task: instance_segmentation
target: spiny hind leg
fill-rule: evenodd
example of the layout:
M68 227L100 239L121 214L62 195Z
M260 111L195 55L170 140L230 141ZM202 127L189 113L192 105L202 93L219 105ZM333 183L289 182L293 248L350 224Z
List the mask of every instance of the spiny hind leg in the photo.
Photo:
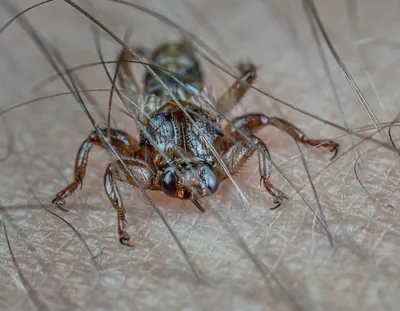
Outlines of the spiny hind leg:
M333 159L337 155L339 147L339 144L333 141L325 139L312 139L308 138L306 134L291 123L283 119L276 117L269 117L264 114L248 114L237 118L232 121L232 124L237 128L227 127L225 132L230 133L235 137L239 137L239 134L236 128L240 130L246 133L253 133L265 126L271 125L285 132L297 141L305 145L313 147L319 147L328 148L332 155L329 159Z
M258 151L259 161L259 170L261 181L264 187L274 199L275 206L270 209L275 209L279 207L285 199L287 199L283 192L273 185L270 181L270 175L272 164L269 152L265 144L257 137L253 135L248 140L238 140L235 144L230 146L222 155L223 160L231 174L234 174L239 171L248 158L252 156L255 151ZM221 181L228 177L221 167L217 165L217 171Z
M127 228L126 213L118 188L116 184L116 180L123 181L133 186L137 186L137 180L144 189L154 189L152 182L155 174L143 163L137 160L132 159L130 160L125 160L124 163L132 173L135 178L134 180L120 161L110 163L105 172L104 179L104 187L107 195L112 205L117 212L118 230L119 237L121 244L128 246L133 246L130 240L131 238L126 229Z
M228 89L226 93L221 96L217 101L216 108L221 114L225 114L229 113L245 94L249 88L250 88L256 77L257 69L253 64L249 63L242 63L237 66L241 74L241 78L234 82L234 84Z
M81 145L78 152L75 160L74 177L74 181L56 194L55 198L51 201L54 203L60 208L66 210L62 207L65 203L65 198L75 192L78 187L82 185L83 180L85 176L88 159L91 148L95 145L103 147L101 140L96 131L93 131ZM110 129L110 137L111 143L121 156L136 156L140 149L135 139L129 135L120 130ZM108 133L107 129L102 129L103 134L107 136Z

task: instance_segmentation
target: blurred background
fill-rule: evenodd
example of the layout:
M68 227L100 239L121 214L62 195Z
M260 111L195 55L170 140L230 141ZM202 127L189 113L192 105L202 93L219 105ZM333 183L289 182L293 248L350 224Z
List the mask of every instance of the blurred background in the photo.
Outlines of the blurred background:
M55 193L72 180L74 159L79 146L93 128L78 103L60 78L47 80L56 73L26 30L33 30L52 53L58 53L68 69L94 63L74 71L71 77L97 104L88 108L100 125L106 124L101 115L107 112L110 84L96 52L95 37L100 43L104 60L113 62L122 49L120 45L65 1L48 1L30 10L3 29L0 35L0 112L0 204L2 213L0 235L0 310L396 310L399 302L399 155L386 147L390 144L387 126L398 114L400 66L399 55L399 1L315 0L313 8L311 1L275 0L192 0L98 1L72 1L87 11L132 48L149 52L165 41L192 39L199 50L207 89L218 98L235 79L217 68L216 64L235 75L237 62L250 61L259 66L259 79L255 84L259 89L319 118L311 117L254 90L250 91L230 117L250 112L260 112L288 119L312 137L333 138L342 145L338 158L330 162L326 153L302 147L306 164L292 139L276 129L264 129L257 134L266 142L274 160L301 194L274 168L272 182L291 197L281 208L271 212L272 200L259 185L257 157L253 157L235 179L250 204L243 204L232 182L225 182L213 199L205 200L206 213L201 214L190 204L185 205L155 192L148 192L159 207L202 276L198 281L162 221L140 192L127 186L120 186L128 216L129 231L135 244L134 249L121 246L118 241L115 214L103 190L103 172L110 160L106 152L96 149L92 151L83 188L66 201L69 212L60 211L50 203ZM362 93L357 98L315 22L316 12L334 49ZM112 116L117 127L133 134L137 132L132 120L115 108ZM16 13L3 1L0 12L1 25L5 25ZM314 210L322 210L333 241L332 245L325 230L306 203ZM340 127L380 140L385 146L345 133ZM24 0L11 2L19 12L40 2ZM395 144L400 134L395 124L390 131ZM144 70L135 65L135 74L142 83ZM109 71L115 70L115 64L108 64ZM7 109L23 103L28 103L12 110ZM122 106L114 95L115 106Z

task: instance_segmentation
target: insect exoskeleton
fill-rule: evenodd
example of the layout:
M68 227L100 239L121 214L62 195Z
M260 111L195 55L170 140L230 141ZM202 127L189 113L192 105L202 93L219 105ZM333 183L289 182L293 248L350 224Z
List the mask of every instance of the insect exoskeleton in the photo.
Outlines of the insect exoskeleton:
M117 179L148 190L161 191L169 197L190 201L202 211L205 211L199 201L204 197L214 194L222 182L232 175L239 171L248 158L257 152L259 157L259 172L263 187L273 197L275 206L270 209L278 208L287 197L270 182L271 160L266 144L254 134L263 127L270 125L277 127L305 145L328 148L335 156L339 147L337 143L324 139L309 139L302 131L286 120L259 113L251 113L235 118L222 130L218 113L227 113L240 101L256 78L258 69L252 63L238 65L240 76L224 94L212 104L204 88L200 63L192 46L188 42L164 43L156 49L149 63L154 70L145 75L143 91L150 96L136 110L140 116L134 116L141 134L139 141L127 133L116 129L104 129L101 135L109 135L111 143L124 160L110 163L105 172L104 179L104 187L112 205L116 209L118 217L118 233L122 244L131 246L130 236L127 232L126 212L116 184ZM65 203L65 198L75 191L84 178L89 153L93 145L104 147L98 133L94 131L81 145L75 161L74 181L58 193L53 201L59 206ZM140 92L129 63L134 58L128 51L122 51L118 59L120 64L119 81L124 89ZM127 96L133 96L131 91Z

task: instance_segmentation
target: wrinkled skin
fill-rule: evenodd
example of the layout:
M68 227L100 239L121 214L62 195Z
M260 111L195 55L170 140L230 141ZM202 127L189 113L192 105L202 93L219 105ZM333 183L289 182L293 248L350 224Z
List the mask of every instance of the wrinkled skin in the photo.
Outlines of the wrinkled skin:
M357 149L362 158L357 169L371 200L357 182L353 169L354 152L347 153L313 180L329 226L334 235L335 247L330 246L325 233L305 204L275 169L272 175L273 182L291 198L276 212L265 209L273 203L260 186L256 159L250 161L241 174L235 177L242 191L247 194L251 207L243 206L232 183L224 183L203 205L217 207L224 217L229 216L239 235L243 237L251 252L266 266L301 308L295 308L286 294L267 276L270 285L266 285L246 253L234 242L210 212L200 214L191 204L183 205L161 193L151 192L153 200L161 208L207 281L199 286L158 216L131 187L121 186L132 234L137 248L128 248L116 243L115 214L103 192L103 173L108 161L103 151L93 151L83 189L68 201L68 213L58 211L50 202L55 192L66 185L72 175L73 159L82 140L93 129L72 97L68 96L37 103L6 115L6 129L12 130L16 151L0 167L0 201L11 247L19 268L30 286L25 288L7 247L4 231L0 233L1 259L0 303L4 310L67 310L133 310L341 310L396 310L400 303L398 292L399 224L398 159L382 147L363 154L377 145L362 143ZM179 12L172 11L187 28L217 48L231 65L244 57L261 66L257 86L299 107L338 124L343 124L301 5L297 2L270 1L196 1L196 8L217 30L212 32L180 1L157 2L151 4L166 14L179 5ZM386 1L377 6L375 1L355 1L359 32L354 36L346 16L349 8L344 1L316 1L317 7L337 50L360 86L381 121L391 120L398 112L397 93L399 71L395 30L399 28L396 1ZM12 27L2 42L12 53L1 53L2 100L0 109L43 95L31 92L32 87L54 73L45 60L18 27ZM66 55L70 66L98 60L87 21L60 2L31 12L34 24L44 36ZM145 38L147 47L155 47L170 31L143 19L142 14L96 1L97 17L109 25L130 25L135 20L132 42L142 42ZM279 131L265 129L257 134L268 144L275 160L299 187L309 180L302 164L292 140ZM245 112L266 112L290 119L306 132L333 138L340 132L252 92L244 99ZM354 129L371 123L328 53L327 57L342 104L347 123ZM62 221L46 212L33 197L29 187L47 208L70 222L88 243L103 271L99 271L76 233ZM80 77L90 86L109 87L102 68L81 73ZM320 154L304 152L312 176L329 162ZM379 104L360 64L361 59L371 75L382 100ZM218 94L224 93L227 84L214 82L214 72L208 66L205 70ZM115 112L119 127L134 133L130 120ZM111 60L121 48L104 44L103 49ZM301 192L316 206L312 189L306 186ZM53 83L45 89L47 94L66 90ZM95 93L105 111L108 99L105 93ZM346 136L339 139L343 152L352 145ZM0 147L2 157L8 144L2 134ZM394 138L398 137L397 129L393 128ZM2 13L2 25L7 20ZM122 26L118 35L123 36Z

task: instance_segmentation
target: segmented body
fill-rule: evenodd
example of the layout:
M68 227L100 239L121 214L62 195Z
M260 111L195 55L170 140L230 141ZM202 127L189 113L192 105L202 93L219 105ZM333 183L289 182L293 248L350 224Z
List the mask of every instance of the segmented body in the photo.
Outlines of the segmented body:
M160 153L167 155L169 159L174 160L184 157L207 161L212 161L213 157L212 153L205 141L214 144L222 135L219 118L211 111L205 103L201 101L206 91L203 87L202 72L198 61L188 45L184 43L166 44L157 49L152 58L153 62L174 76L162 72L157 74L167 87L169 92L161 85L154 76L148 73L145 79L145 89L147 93L156 97L150 96L145 108L150 118L145 124L145 130L141 132L141 146L145 147L152 153L150 159L159 158L161 162L165 162ZM170 91L184 108L185 112L181 109L171 96ZM165 100L160 108L153 101L159 101L159 97ZM176 79L183 81L181 85ZM148 139L147 134L151 137L152 141Z
M56 194L53 202L61 208L65 203L65 198L72 194L82 182L85 176L89 153L93 145L104 147L101 136L108 135L112 145L124 159L109 163L104 175L104 188L110 202L117 212L118 232L122 244L131 246L130 236L126 230L126 212L116 182L118 180L149 190L161 191L169 197L191 201L200 211L205 212L199 200L216 192L221 182L237 172L252 154L258 153L260 178L265 189L274 199L275 208L279 207L287 197L269 181L272 164L267 147L254 133L263 127L271 125L283 130L297 141L309 146L318 146L327 148L336 155L339 145L332 141L321 139L310 139L298 128L286 120L259 113L250 113L231 120L231 124L222 130L219 118L209 105L215 105L216 110L222 113L228 112L240 101L256 78L256 67L250 63L237 66L241 75L222 96L215 101L211 100L203 86L202 74L199 63L190 46L185 43L169 43L160 46L153 55L151 61L158 78L149 72L145 78L145 92L141 92L128 62L135 59L126 51L122 51L118 60L120 65L119 80L124 89L127 98L132 102L133 116L140 130L140 142L126 132L116 129L104 129L101 135L96 131L92 132L81 145L75 160L74 181Z

